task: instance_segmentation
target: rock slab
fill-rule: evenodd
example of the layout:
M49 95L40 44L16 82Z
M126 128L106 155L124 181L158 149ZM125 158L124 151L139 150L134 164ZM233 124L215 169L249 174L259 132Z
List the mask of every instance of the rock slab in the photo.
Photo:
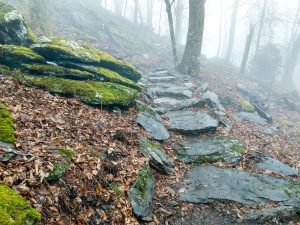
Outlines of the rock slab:
M174 166L174 163L172 162L168 156L161 147L157 144L146 139L142 137L141 137L139 141L141 148L142 151L145 156L149 158L149 160L150 166L157 170L159 172L165 175L172 175Z
M145 166L139 173L137 178L129 193L129 196L133 211L134 215L135 215L139 218L145 221L151 221L152 219L153 214L152 209L152 204L154 192L155 182L155 178L151 170L148 166Z
M161 122L160 122L155 119L154 119L147 115L143 114L138 114L136 121L139 124L147 131L148 131L155 140L162 141L167 140L170 136L168 131Z
M194 139L187 140L183 145L181 149L178 151L179 159L187 163L211 163L219 161L223 161L230 164L239 162L244 153L244 147L240 140L235 138L223 137L214 137L216 138L211 138L198 140Z
M216 168L212 166L199 166L192 169L192 170L188 175L188 179L187 183L183 184L180 195L180 200L182 201L198 203L206 203L220 201L233 201L248 205L256 205L270 202L281 202L287 205L299 206L300 200L297 193L300 191L300 185L293 184L286 180L275 178L265 175L253 175L247 172L238 170Z
M171 130L180 132L189 135L198 134L210 131L214 131L217 129L219 122L217 119L215 119L206 113L201 111L195 111L197 112L186 110L182 110L180 111L176 111L168 112L165 116L169 118L169 129Z

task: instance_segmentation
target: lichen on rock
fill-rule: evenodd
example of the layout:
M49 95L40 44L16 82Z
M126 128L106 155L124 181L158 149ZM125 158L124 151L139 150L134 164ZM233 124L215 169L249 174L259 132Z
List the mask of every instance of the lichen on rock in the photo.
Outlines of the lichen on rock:
M23 16L15 9L11 6L2 2L0 2L0 44L12 44L26 46L30 45L36 42L36 38L32 31L28 27L25 22Z
M0 141L6 143L12 144L16 141L15 134L15 126L13 120L13 118L8 110L4 104L0 103Z
M34 225L38 223L41 219L41 216L39 212L30 206L30 204L13 190L5 186L1 185L0 186L0 224L3 225Z

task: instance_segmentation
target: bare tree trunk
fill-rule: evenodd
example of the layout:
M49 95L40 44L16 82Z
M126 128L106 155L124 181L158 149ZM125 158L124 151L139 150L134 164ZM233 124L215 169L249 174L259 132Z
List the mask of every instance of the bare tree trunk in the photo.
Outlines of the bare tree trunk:
M267 6L268 0L264 0L264 4L260 20L258 33L257 38L256 46L255 51L255 55L257 54L259 49L261 37L263 27L264 23L265 17Z
M204 25L205 13L205 0L189 0L189 24L186 44L183 57L181 62L179 66L178 65L178 70L183 73L187 73L189 75L200 75L200 66L201 52L203 36Z
M153 12L154 1L152 0L147 0L147 26L150 28L154 27L152 26Z
M158 30L158 34L160 37L161 33L161 27L162 17L162 13L163 9L162 11L163 7L163 3L161 3L160 12L159 19Z
M292 29L290 36L289 44L287 50L287 54L289 53L291 48L297 37L298 30L299 26L300 6L300 0L298 0L298 4L296 13Z
M282 80L282 82L286 88L293 88L293 83L294 71L296 66L300 51L300 31L297 36L297 38L292 47L289 55L287 59Z
M122 0L114 0L115 13L119 16L122 16Z
M123 13L123 17L126 17L126 14L128 2L129 1L125 0L125 3Z
M134 7L135 5L134 12L134 24L137 24L138 20L138 14L139 8L139 4L138 0L133 1L135 2Z
M231 59L233 48L235 36L236 24L238 11L239 5L239 0L235 0L234 4L233 9L231 20L230 30L229 37L228 45L225 57L226 61L228 61L228 63Z
M177 0L175 14L176 19L175 24L175 35L176 43L179 43L182 37L182 26L183 18L184 4L184 0Z
M219 38L218 45L217 56L220 57L221 48L222 44L222 40L223 24L223 17L224 5L224 1L221 1L220 13L219 28Z
M246 67L249 56L251 46L254 34L254 32L255 26L251 23L248 36L247 37L247 38L244 51L243 58L240 69L240 72L243 73L245 72Z
M173 19L172 12L172 6L170 2L170 0L165 0L167 14L168 16L169 25L170 35L172 47L173 56L174 60L175 67L177 66L178 62L177 52L175 36L174 29Z

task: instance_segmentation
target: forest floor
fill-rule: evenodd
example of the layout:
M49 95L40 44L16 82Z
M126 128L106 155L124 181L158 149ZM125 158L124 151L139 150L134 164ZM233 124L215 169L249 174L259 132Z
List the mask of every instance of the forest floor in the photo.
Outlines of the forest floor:
M42 224L136 224L140 222L133 215L130 204L127 198L129 190L136 178L138 171L148 161L139 151L138 136L150 136L135 122L137 111L133 108L121 112L91 107L81 103L78 99L68 98L52 95L45 91L24 85L3 74L0 77L0 101L7 104L14 117L16 125L17 149L25 154L30 152L31 156L16 156L5 163L0 163L0 173L1 183L11 186L29 200L42 214ZM185 174L192 167L179 161L174 153L176 143L184 138L181 134L171 133L171 138L163 143L163 148L175 163L174 176L167 177L155 172L157 182L153 206L154 212L153 224L254 224L243 222L243 213L258 207L247 207L234 202L222 202L206 204L195 204L178 202L179 189L178 184ZM257 173L269 173L256 170L250 159L251 153L259 150L295 168L300 168L300 112L289 110L283 105L277 104L276 95L266 103L270 106L269 111L279 130L271 136L267 135L261 128L252 122L238 121L235 116L238 110L226 105L226 117L232 125L231 131L225 133L224 128L218 128L217 134L222 135L239 137L246 147L246 153L238 165L230 166L220 162L212 164L222 168L234 168ZM243 98L236 88L236 83L242 83L257 92L262 89L227 65L209 63L204 67L202 80L193 78L193 82L199 86L205 82L209 82L209 90L217 93L220 98L229 98L237 101ZM56 150L60 148L72 149L74 153L68 171L58 183L47 183L44 179L57 163L63 160ZM299 224L300 220L288 221L279 221L275 219L269 224ZM0 146L0 159L5 155ZM300 181L299 175L292 180Z

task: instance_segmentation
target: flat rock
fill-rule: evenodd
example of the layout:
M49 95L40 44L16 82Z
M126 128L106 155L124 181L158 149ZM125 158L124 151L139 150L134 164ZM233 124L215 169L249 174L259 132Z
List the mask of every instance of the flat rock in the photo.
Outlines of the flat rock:
M187 99L192 98L193 93L188 89L185 87L169 86L171 87L163 88L151 88L147 91L153 94L150 96L166 97L176 99Z
M169 76L165 75L167 76L160 76L154 77L150 77L149 80L151 83L160 83L160 82L162 83L171 82L175 80L175 77L173 76Z
M257 205L269 202L281 202L287 205L296 206L300 204L300 200L297 196L297 194L300 190L300 184L293 184L286 180L280 179L265 175L253 175L245 171L229 169L223 169L211 166L197 166L191 170L187 177L188 180L181 186L180 200L182 201L198 203L205 203L223 201L233 201L248 205Z
M191 163L211 163L219 161L223 161L227 163L236 163L240 161L244 153L244 147L240 140L235 138L223 137L213 137L215 138L210 138L198 140L194 139L187 140L182 146L184 146L178 151L179 159L184 162Z
M162 97L163 98L158 98L153 100L153 104L155 108L159 108L164 110L165 111L181 110L182 109L192 107L200 107L204 106L205 102L201 99L194 98L181 100L175 99L174 98Z
M266 125L267 124L267 120L266 120L261 117L256 113L240 112L238 115L238 117L239 119L248 121L263 125Z
M263 154L258 154L258 156L256 158L256 167L263 170L266 170L281 174L287 176L296 176L298 175L298 171L295 169L285 164L278 160Z
M137 117L136 122L143 127L146 131L150 133L152 137L156 140L161 141L167 140L170 136L169 133L163 124L157 120L147 115L143 114L139 114Z
M186 134L198 134L210 131L215 131L218 126L219 122L217 119L215 119L206 113L201 111L193 112L195 111L184 110L180 110L182 111L178 111L168 112L165 116L169 118L169 129L171 130L180 132Z
M135 182L129 192L129 197L133 211L134 215L141 219L145 221L152 221L153 214L152 210L153 194L154 196L155 179L154 174L148 166L145 166L139 173Z
M218 95L212 92L208 91L206 91L201 97L203 98L210 107L216 108L221 111L225 111L224 107L221 104L219 100L219 99Z
M156 143L150 141L145 138L141 137L139 141L141 148L141 150L145 156L149 158L149 160L150 166L157 170L159 172L166 175L172 175L174 166L174 164L170 159L168 156L161 147L161 146Z
M297 214L300 210L292 206L277 206L279 207L264 209L260 210L251 212L248 212L244 214L244 219L249 220L257 221L261 222L265 222L274 218L279 219L290 219L297 216Z
M169 71L166 69L162 69L157 71L156 71L149 74L150 77L158 77L165 76L169 74Z

